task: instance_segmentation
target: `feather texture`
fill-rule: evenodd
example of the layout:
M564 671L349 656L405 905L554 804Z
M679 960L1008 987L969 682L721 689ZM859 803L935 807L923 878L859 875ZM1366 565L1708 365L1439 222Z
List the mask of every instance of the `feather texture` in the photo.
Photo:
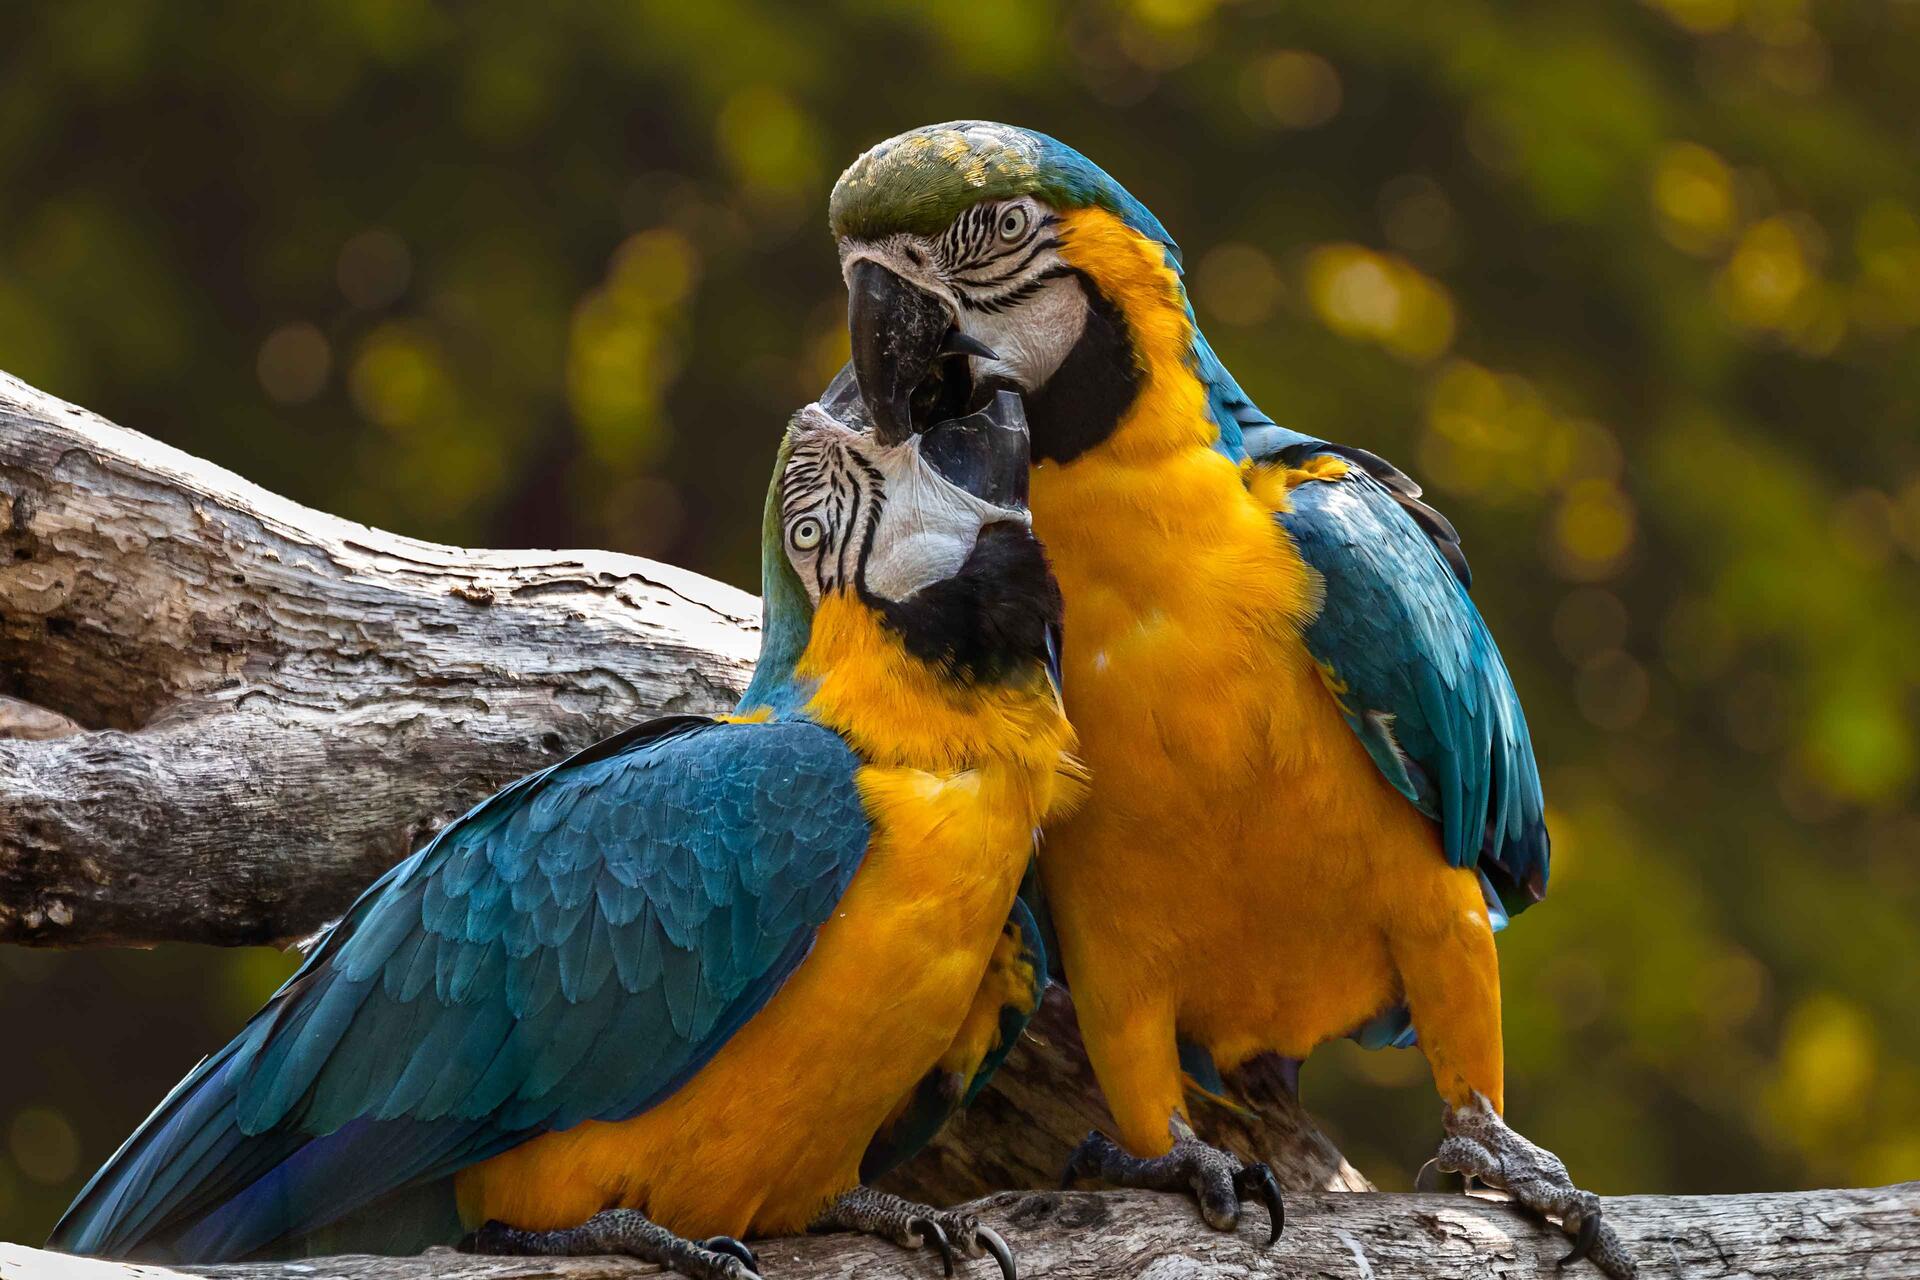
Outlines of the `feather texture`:
M539 1132L641 1113L695 1073L796 967L860 864L871 834L853 779L858 761L836 733L803 720L741 725L681 716L641 726L514 784L482 803L377 882L241 1035L187 1078L89 1184L53 1234L54 1246L78 1252L231 1259L314 1230L405 1188L447 1175Z

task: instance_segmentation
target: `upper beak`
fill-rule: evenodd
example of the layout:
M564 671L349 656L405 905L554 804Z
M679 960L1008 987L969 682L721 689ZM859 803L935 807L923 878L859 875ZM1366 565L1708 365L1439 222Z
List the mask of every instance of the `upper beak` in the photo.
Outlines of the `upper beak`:
M901 444L913 432L912 397L935 361L949 355L972 355L995 358L991 349L959 332L947 304L869 258L855 262L848 276L849 293L848 316L853 370L877 438L884 444Z

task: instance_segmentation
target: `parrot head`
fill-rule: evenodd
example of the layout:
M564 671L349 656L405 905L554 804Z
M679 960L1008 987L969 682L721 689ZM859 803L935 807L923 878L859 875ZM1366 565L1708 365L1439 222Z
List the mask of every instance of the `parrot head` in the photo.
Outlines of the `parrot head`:
M851 368L878 438L897 441L931 423L976 409L998 389L1013 388L1025 399L1036 460L1067 460L1111 431L1133 398L1149 337L1177 347L1183 357L1196 334L1179 276L1178 249L1153 215L1113 179L1070 147L1040 133L988 122L968 121L919 128L883 142L857 159L835 183L829 217L849 294ZM1136 332L1141 314L1159 312L1161 334Z
M1026 505L1027 435L1018 398L1004 391L982 411L938 423L894 443L833 416L819 404L809 405L792 419L778 486L784 554L814 605L833 590L857 593L877 605L897 605L961 572L988 527L1019 542L1033 542Z
M1018 666L1052 665L1052 639L1060 624L1060 597L1027 512L1029 439L1019 398L1010 392L997 393L980 410L939 421L894 440L869 429L855 393L830 393L792 417L780 448L763 522L763 634L760 661L741 708L789 709L805 698L795 672L818 610L831 597L846 597L877 613L911 651L964 680L999 678Z

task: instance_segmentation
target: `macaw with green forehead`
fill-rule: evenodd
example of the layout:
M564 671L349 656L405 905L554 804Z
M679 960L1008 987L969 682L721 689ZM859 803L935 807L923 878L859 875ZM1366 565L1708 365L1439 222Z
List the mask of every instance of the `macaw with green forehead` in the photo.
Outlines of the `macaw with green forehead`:
M1182 1053L1205 1083L1263 1053L1299 1060L1327 1039L1353 1034L1372 1044L1419 1042L1446 1105L1437 1165L1504 1187L1527 1206L1562 1219L1576 1246L1619 1275L1632 1271L1595 1198L1574 1186L1559 1161L1505 1125L1497 931L1547 889L1549 850L1540 783L1519 698L1469 590L1457 534L1405 475L1374 454L1280 427L1252 403L1198 330L1172 237L1140 202L1079 152L1043 134L986 121L918 128L875 146L846 169L832 192L830 217L848 289L853 374L878 434L897 440L1008 388L1023 396L1033 439L1031 511L1065 596L1064 691L1093 776L1091 799L1048 830L1039 866L1067 980L1119 1142L1091 1134L1068 1168L1119 1183L1193 1189L1210 1224L1232 1228L1242 1199L1271 1185L1271 1174L1199 1142L1186 1116Z
M72 1252L193 1263L332 1252L415 1253L433 1244L512 1254L630 1253L699 1280L757 1280L758 1260L740 1237L845 1229L939 1249L950 1277L956 1253L991 1252L1014 1280L1011 1252L970 1214L915 1205L862 1185L911 1152L996 1064L1037 1004L1046 973L1035 925L1016 900L1041 819L1075 799L1082 780L1050 665L1060 601L1026 514L1027 446L1011 393L982 412L886 443L810 405L790 423L765 507L763 644L754 679L735 715L666 717L641 724L508 786L458 819L369 888L245 1029L191 1072L81 1191L50 1242Z

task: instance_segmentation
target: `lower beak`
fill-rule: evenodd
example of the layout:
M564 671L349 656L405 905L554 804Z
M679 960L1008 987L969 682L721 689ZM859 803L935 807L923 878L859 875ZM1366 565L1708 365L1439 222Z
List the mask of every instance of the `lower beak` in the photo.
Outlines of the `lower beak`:
M951 312L943 301L868 258L855 263L849 274L848 318L853 369L877 439L886 444L900 444L914 432L912 396L936 360L952 355L993 356L989 349L957 332Z
M948 482L995 506L1007 510L1026 511L1028 504L1029 435L1020 396L1009 390L999 390L984 409L967 416L927 426L918 441L922 458Z

